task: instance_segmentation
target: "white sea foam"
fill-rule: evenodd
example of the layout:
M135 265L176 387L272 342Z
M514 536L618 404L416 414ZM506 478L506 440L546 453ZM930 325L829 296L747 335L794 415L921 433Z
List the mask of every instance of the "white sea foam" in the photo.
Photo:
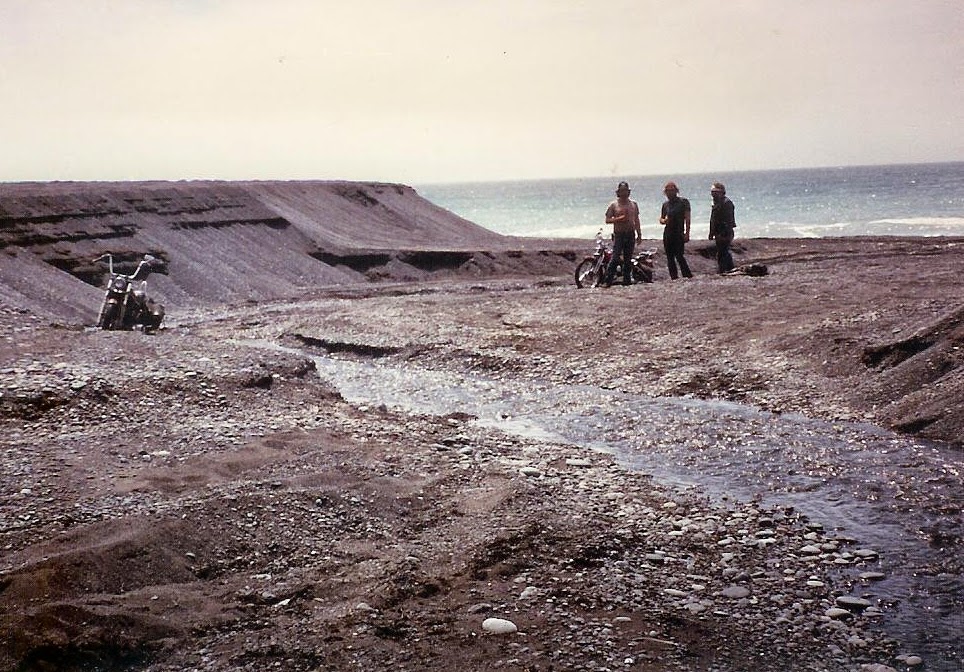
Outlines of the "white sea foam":
M815 238L846 235L847 229L853 225L848 222L838 222L826 224L803 224L786 222L776 223L772 222L768 225L773 227L775 231L780 232L776 235L786 236L788 232L794 232L793 237L810 238Z
M964 232L964 217L911 217L909 218L890 218L871 221L868 225L898 225L929 228L956 229Z

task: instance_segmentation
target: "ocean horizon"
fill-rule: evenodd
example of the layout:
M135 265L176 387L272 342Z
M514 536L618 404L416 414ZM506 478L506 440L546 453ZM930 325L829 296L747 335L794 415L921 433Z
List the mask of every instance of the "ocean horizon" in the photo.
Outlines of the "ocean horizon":
M627 175L596 177L516 180L413 185L421 196L468 220L504 235L557 238L591 238L601 229L608 231L603 215L619 181L629 181L633 199L639 203L644 238L660 238L662 228L657 221L663 199L662 189L665 182L673 179L692 206L692 240L706 238L711 201L709 190L711 182L722 181L736 207L737 237L932 236L964 236L964 162L902 164L653 175Z

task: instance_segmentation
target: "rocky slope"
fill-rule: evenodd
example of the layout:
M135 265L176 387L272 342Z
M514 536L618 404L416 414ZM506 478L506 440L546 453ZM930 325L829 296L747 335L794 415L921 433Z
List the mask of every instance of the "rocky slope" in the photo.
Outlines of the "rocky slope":
M421 198L411 187L394 184L338 182L147 182L139 183L20 183L0 185L0 288L9 302L48 316L93 322L108 268L91 260L110 251L119 267L129 273L144 254L151 254L165 262L161 272L150 281L152 294L164 304L187 306L294 297L313 287L382 280L419 280L438 275L484 276L495 267L528 266L527 272L550 272L571 265L571 243L505 237L475 225Z

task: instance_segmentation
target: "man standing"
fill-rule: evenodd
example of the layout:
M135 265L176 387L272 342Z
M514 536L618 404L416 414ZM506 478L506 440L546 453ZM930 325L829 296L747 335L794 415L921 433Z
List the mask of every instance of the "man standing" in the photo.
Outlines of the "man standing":
M687 278L693 278L692 274L684 256L684 244L689 241L691 221L691 208L688 200L679 196L679 190L676 184L670 180L664 187L664 193L667 199L662 205L660 223L664 226L663 237L664 250L665 250L670 278L675 280L678 276L677 264L682 275Z
M605 220L607 224L613 224L613 238L614 244L612 257L606 272L605 285L612 286L617 266L622 263L623 285L631 285L631 262L635 242L641 242L641 229L638 204L629 198L631 191L627 182L619 182L615 193L617 197L608 207Z
M709 239L715 240L717 257L718 272L722 274L733 270L734 266L731 250L731 245L734 238L735 220L735 207L731 200L726 197L725 186L719 182L714 182L711 186L711 194L713 201L710 217L709 228Z

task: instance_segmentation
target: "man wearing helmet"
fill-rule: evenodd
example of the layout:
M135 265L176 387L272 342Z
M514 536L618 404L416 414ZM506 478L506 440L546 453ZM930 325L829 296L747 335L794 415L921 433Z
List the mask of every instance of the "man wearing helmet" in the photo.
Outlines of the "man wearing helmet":
M726 197L725 186L719 182L714 182L711 186L711 194L713 201L710 217L709 228L709 239L715 240L718 272L722 274L733 270L734 266L731 250L731 245L734 238L735 220L735 207L731 200Z

